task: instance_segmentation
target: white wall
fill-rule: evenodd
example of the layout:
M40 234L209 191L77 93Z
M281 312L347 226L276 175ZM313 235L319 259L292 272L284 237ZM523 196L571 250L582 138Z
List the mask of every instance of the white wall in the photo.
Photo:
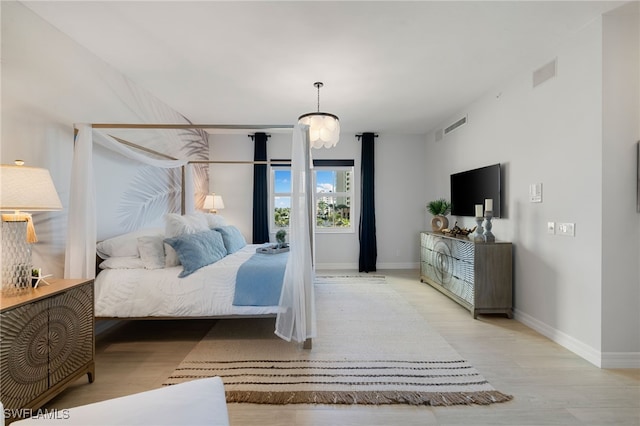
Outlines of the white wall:
M9 163L18 158L30 165L49 169L64 209L59 212L33 214L39 242L33 245L33 264L58 277L63 275L73 142L73 123L113 122L134 123L150 120L145 107L170 117L179 115L130 81L115 70L53 27L20 3L2 1L0 5L2 14L2 119L0 159L2 163ZM118 155L96 148L93 153L96 176L99 239L126 232L118 216L120 198L140 169L140 164L134 164ZM162 226L161 219L154 224Z
M417 268L419 261L419 233L423 228L426 199L424 193L425 169L422 160L425 154L424 141L420 136L381 134L376 138L376 164L375 168L376 190L376 219L378 252L377 269L402 268ZM355 135L343 133L337 146L332 149L312 150L315 159L353 159L355 164L354 183L354 202L352 214L355 232L346 234L317 234L316 247L316 257L318 268L343 269L358 269L359 243L357 230L360 210L360 157L361 145ZM210 189L224 196L225 209L222 213L227 220L237 225L249 241L252 235L252 165L212 165L210 169ZM253 141L245 135L227 135L215 134L210 136L210 159L215 160L253 160ZM268 158L290 158L291 134L273 133L268 142Z
M119 103L109 92L109 87L101 81L98 69L105 66L81 48L19 3L2 1L2 141L0 155L2 163L10 163L17 158L25 160L26 164L49 169L63 205L63 212L34 214L34 223L40 241L33 246L33 263L47 273L62 277L67 220L66 210L68 206L71 161L73 145L73 122L89 122L98 115L105 120L123 120L122 108L115 107Z
M635 2L605 15L603 19L603 136L602 153L603 185L602 226L603 230L602 313L602 348L606 365L616 367L625 352L638 352L640 347L640 275L638 269L629 266L640 264L640 215L636 210L636 144L640 139L640 4Z
M597 365L602 365L605 350L603 336L607 336L607 352L616 352L622 364L633 367L638 361L638 272L635 262L625 263L621 258L619 237L604 237L611 227L624 228L625 224L612 219L610 227L603 214L608 214L609 206L626 206L636 199L629 200L632 181L630 157L622 167L617 166L629 153L638 134L637 126L631 130L634 118L627 115L625 131L627 142L603 140L608 128L603 128L603 110L614 90L603 99L603 74L612 64L603 64L603 24L599 19L557 49L557 76L533 89L532 70L528 70L499 86L452 117L452 121L468 113L468 124L436 143L435 132L427 136L428 182L437 182L437 189L430 194L436 196L449 191L448 176L452 173L500 162L505 167L503 201L505 217L493 221L493 232L497 238L514 242L514 298L516 318ZM575 237L546 234L547 221L576 223ZM529 203L528 186L534 183L543 183L543 203ZM626 211L613 216L631 223L631 235L637 235L637 216ZM638 259L638 239L628 238L621 246ZM638 100L637 69L628 98ZM471 228L475 224L472 218L457 218ZM607 155L602 152L623 148L623 152ZM613 318L608 311L617 309L623 310ZM610 285L616 285L616 292L610 292ZM633 47L632 43L620 48L624 50ZM627 68L627 75L634 71L632 66ZM614 331L610 320L618 326Z

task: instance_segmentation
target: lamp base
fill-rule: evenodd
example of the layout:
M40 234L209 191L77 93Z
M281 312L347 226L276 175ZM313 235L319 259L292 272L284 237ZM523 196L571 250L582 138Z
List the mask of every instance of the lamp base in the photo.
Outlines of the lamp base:
M31 246L27 241L27 221L2 221L2 294L6 295L17 294L31 290L32 255Z

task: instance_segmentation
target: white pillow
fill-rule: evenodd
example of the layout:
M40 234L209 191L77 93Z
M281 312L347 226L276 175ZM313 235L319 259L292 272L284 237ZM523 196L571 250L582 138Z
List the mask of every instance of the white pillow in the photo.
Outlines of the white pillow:
M138 238L138 249L140 257L146 269L161 269L165 267L165 255L164 244L162 235L156 235L154 236L143 236Z
M208 226L210 229L214 229L220 227L227 226L228 224L224 217L221 215L217 214L205 213L207 214L203 214L207 220Z
M142 236L153 235L162 235L163 231L161 228L149 228L139 230L124 234L98 242L96 246L97 254L103 259L111 257L138 257L138 245L137 238Z
M140 257L134 256L126 256L124 257L110 257L102 261L99 265L99 269L144 269L144 265Z
M193 234L195 233L209 230L208 222L203 213L196 213L182 216L178 214L172 213L165 215L165 237L167 238L176 237L185 234ZM174 249L169 245L165 243L164 247L165 253L165 267L179 266L180 262L178 256Z

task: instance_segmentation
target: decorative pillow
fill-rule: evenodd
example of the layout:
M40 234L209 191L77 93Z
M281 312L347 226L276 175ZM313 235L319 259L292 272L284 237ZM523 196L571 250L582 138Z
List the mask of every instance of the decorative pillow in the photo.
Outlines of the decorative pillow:
M161 269L165 267L165 252L163 238L162 234L155 236L145 236L137 238L138 244L138 249L140 257L146 269Z
M125 257L110 257L102 261L99 265L99 269L144 269L145 267L140 257L134 256L127 256Z
M183 216L172 213L165 215L165 237L171 238L186 234L193 234L195 233L210 230L204 214L202 213L197 213ZM178 266L180 263L179 259L174 249L169 245L165 245L165 267Z
M245 239L241 232L234 226L224 226L215 228L221 235L228 254L232 254L246 246L247 244Z
M181 278L188 276L204 266L214 263L226 256L227 254L221 234L214 230L210 230L191 234L185 234L163 240L175 250L183 267L183 271L177 276Z
M190 234L202 231L208 230L209 228L205 214L201 213L197 213L186 215L182 215L171 213L166 215L165 216L165 235L168 237L172 237L184 234Z
M142 236L155 235L163 235L163 230L160 228L148 228L121 235L98 242L96 246L97 253L102 259L106 259L110 257L138 257L138 245L137 238Z
M209 229L214 229L220 227L227 226L228 224L226 220L222 215L218 214L205 213L204 215L207 221Z

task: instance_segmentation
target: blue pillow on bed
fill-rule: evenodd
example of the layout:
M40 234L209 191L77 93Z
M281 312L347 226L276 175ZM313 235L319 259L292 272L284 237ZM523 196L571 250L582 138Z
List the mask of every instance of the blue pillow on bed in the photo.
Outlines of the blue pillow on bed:
M181 278L188 276L204 266L214 263L223 258L227 255L227 251L220 233L214 230L209 230L191 234L185 234L175 237L165 239L164 241L172 247L177 253L179 259L183 267L183 271L177 276Z
M215 228L221 235L228 254L231 254L241 249L247 245L246 241L239 229L233 226L223 226Z

